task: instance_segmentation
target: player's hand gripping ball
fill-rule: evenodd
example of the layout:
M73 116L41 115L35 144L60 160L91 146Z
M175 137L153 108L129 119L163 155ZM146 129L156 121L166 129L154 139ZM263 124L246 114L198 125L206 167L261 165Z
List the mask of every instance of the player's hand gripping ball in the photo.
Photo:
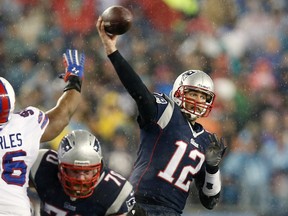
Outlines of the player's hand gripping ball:
M121 35L125 33L130 29L132 22L133 16L131 12L126 8L125 7L116 5L117 6L112 6L106 9L101 15L104 22L104 28L107 33L114 35Z

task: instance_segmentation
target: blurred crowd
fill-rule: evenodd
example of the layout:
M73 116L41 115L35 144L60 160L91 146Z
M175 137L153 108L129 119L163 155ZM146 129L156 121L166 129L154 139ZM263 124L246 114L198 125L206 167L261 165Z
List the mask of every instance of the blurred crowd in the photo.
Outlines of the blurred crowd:
M208 73L215 81L216 101L209 117L199 120L207 129L225 137L228 145L228 151L222 164L223 191L220 206L225 206L253 211L260 215L288 215L288 78L288 2L284 0L182 0L48 0L0 0L0 75L10 81L16 92L16 110L30 105L40 107L44 110L51 108L55 103L65 84L57 77L63 72L62 53L68 48L74 48L86 53L85 76L83 87L83 100L67 129L56 139L49 143L44 143L42 147L56 148L61 138L67 131L75 129L88 129L98 137L104 148L104 159L108 166L128 177L133 165L139 140L138 127L136 123L137 110L133 101L122 86L111 64L105 55L95 27L95 22L98 17L107 7L117 4L125 6L131 10L134 15L133 25L129 31L120 38L119 50L128 60L150 89L154 91L169 94L174 80L181 72L190 69L199 69ZM197 204L198 200L191 196L190 205Z

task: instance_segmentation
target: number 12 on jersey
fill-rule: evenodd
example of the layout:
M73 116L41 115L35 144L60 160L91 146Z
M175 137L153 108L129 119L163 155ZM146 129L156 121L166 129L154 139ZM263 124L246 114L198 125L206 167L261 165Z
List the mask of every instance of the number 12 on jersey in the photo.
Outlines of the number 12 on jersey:
M174 182L175 178L173 176L179 165L185 153L188 146L188 144L182 141L178 141L174 144L178 147L177 148L174 154L171 158L169 162L164 171L160 171L158 175L160 177L171 183L175 182L174 185L183 190L187 192L189 189L191 182L190 180L185 183L184 183L188 175L189 174L196 175L194 174L198 173L202 166L205 160L205 155L196 149L191 150L189 154L189 158L194 161L198 161L198 163L196 166L191 164L190 166L185 166L182 170L177 180L175 181Z

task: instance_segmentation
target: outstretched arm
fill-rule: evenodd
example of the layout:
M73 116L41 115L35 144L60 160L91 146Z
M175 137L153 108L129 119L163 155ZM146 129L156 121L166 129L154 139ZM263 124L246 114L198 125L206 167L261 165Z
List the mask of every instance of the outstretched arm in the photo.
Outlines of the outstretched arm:
M107 35L104 29L104 25L101 17L99 17L96 26L107 55L108 56L116 71L119 78L126 89L136 102L138 107L139 113L142 118L146 120L149 120L155 117L157 110L155 99L153 95L147 88L138 75L129 64L123 57L117 49L116 44L118 36L116 35Z
M85 58L83 53L81 54L79 60L78 51L76 50L67 50L65 54L63 55L65 67L66 69L65 73L64 80L67 84L61 97L59 98L55 107L48 111L46 113L49 119L49 123L44 133L41 138L41 142L49 141L53 139L58 136L61 132L68 124L72 116L76 110L81 100L81 87L82 81L84 74L84 66Z

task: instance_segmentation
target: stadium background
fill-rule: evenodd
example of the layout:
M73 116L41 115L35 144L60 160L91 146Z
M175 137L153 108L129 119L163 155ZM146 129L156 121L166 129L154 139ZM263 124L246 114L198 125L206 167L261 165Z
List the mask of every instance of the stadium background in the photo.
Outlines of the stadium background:
M192 190L183 215L208 216L228 215L235 216L264 216L268 215L283 216L288 214L288 113L287 109L288 75L288 3L284 0L197 0L46 0L0 0L0 75L8 79L15 88L17 99L17 110L31 104L46 110L52 107L65 85L57 76L63 71L62 54L67 48L75 48L84 51L86 55L85 76L83 92L84 98L69 127L55 140L42 146L54 148L65 133L73 129L88 129L98 136L102 143L107 164L127 177L132 167L138 143L138 128L135 121L136 113L135 105L119 81L110 63L104 54L95 26L95 21L100 13L109 6L119 4L127 7L135 14L132 29L121 37L118 47L151 90L169 93L173 81L178 74L188 69L200 69L210 74L215 82L217 96L215 106L209 118L199 120L206 128L227 138L229 148L222 165L223 191L219 206L213 211L205 210L199 203L196 193Z

